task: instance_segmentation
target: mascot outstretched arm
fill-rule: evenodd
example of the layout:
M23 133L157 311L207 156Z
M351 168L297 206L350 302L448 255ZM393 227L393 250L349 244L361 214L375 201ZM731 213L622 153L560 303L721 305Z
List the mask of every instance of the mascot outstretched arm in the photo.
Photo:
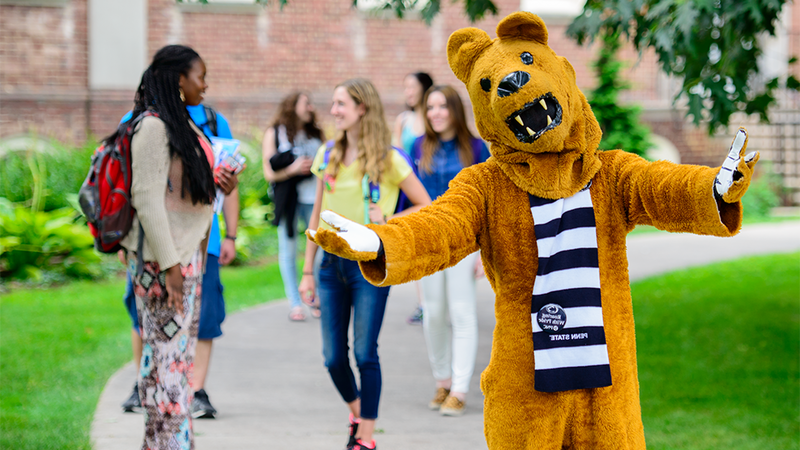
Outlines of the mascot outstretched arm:
M359 262L363 274L374 285L391 285L411 281L451 266L480 248L486 275L496 294L496 321L490 363L480 378L485 399L484 412L485 435L489 449L563 450L646 449L640 409L633 315L626 250L626 235L638 224L652 225L662 230L732 237L741 227L741 200L750 182L758 154L745 155L748 134L740 128L721 167L714 168L648 161L623 151L597 151L602 131L577 85L572 65L547 46L547 30L540 17L520 11L500 21L493 41L483 30L468 28L456 31L448 41L448 61L469 92L479 133L491 146L492 159L461 171L441 198L417 213L391 220L387 225L358 225L327 211L320 216L336 230L308 231L309 237L327 251Z

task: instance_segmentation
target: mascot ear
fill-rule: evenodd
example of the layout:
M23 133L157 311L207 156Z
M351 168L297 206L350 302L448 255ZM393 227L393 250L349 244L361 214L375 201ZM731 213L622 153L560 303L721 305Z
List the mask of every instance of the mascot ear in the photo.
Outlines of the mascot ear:
M459 80L466 84L472 71L473 64L480 54L492 44L491 40L485 31L475 28L462 28L454 32L449 38L447 48L448 62L453 72Z
M565 70L567 74L571 76L570 80L574 82L576 82L576 73L573 66L571 64L565 57L559 56L558 58L560 59Z
M498 25L496 32L499 39L520 39L534 41L546 45L548 40L548 32L544 22L540 17L528 12L516 12L503 19Z

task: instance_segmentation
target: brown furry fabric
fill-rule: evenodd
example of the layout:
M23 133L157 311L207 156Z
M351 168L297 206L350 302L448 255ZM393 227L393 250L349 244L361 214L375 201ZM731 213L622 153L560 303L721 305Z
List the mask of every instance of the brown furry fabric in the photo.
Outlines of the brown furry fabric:
M728 236L738 231L741 219L741 204L719 204L713 199L712 186L718 169L695 166L682 166L665 162L651 163L620 150L598 154L602 163L590 189L595 210L604 323L613 381L612 387L556 393L535 392L531 315L531 298L537 270L537 245L527 194L513 183L494 160L461 171L445 195L419 213L393 220L391 224L373 227L385 245L386 260L359 263L367 280L381 286L412 281L450 266L480 247L486 275L496 294L496 324L490 364L482 374L481 385L485 398L485 432L489 449L645 449L640 413L635 341L626 252L626 234L638 224L649 224L668 231Z

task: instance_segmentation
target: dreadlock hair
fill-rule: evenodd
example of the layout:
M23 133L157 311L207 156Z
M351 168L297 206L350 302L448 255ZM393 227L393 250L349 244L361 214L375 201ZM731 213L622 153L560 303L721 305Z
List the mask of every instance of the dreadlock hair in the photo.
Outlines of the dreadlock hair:
M273 121L271 127L276 127L283 125L286 129L288 141L293 143L298 130L298 125L299 119L296 112L296 108L301 96L306 96L308 99L308 95L299 91L290 94L281 101L276 116ZM310 121L303 124L302 129L308 138L316 138L324 142L324 134L316 122L316 116L313 110L310 114Z
M430 88L425 94L423 100L426 110L429 96L435 92L440 92L445 98L451 121L456 132L457 146L460 159L464 168L473 165L472 141L474 137L468 127L462 100L456 90L447 84ZM430 121L425 113L425 131L424 138L421 144L422 154L419 163L420 170L428 174L432 173L432 162L433 156L441 146L439 136L433 129Z
M335 87L344 87L357 105L365 105L366 113L361 117L356 159L360 172L369 176L370 181L377 184L381 181L382 174L391 169L392 165L391 153L391 132L385 118L383 106L377 90L370 81L362 78L353 78L345 81ZM339 131L330 154L330 161L326 170L334 178L338 175L339 163L343 160L345 152L348 146L347 135L344 131Z
M149 109L158 113L158 117L165 123L169 140L171 157L179 156L183 164L182 199L188 189L193 203L210 204L215 194L213 175L197 134L189 124L190 118L184 102L180 97L179 79L181 75L186 76L194 62L200 58L199 54L189 47L180 45L169 45L160 49L154 56L151 64L144 73L135 96L135 104L131 120L135 120L140 114Z

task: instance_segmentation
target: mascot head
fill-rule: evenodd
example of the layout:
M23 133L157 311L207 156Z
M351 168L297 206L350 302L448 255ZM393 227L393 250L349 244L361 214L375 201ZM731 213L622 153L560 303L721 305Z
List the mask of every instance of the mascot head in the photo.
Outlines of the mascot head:
M538 16L524 11L507 16L497 25L497 39L491 40L485 31L475 28L464 28L453 33L448 42L448 61L453 72L466 85L472 102L477 128L483 138L492 144L491 152L503 169L517 185L530 193L547 198L559 198L571 195L587 184L599 167L596 151L601 137L601 130L584 96L577 86L574 68L566 59L557 55L547 44L548 34L545 24Z

